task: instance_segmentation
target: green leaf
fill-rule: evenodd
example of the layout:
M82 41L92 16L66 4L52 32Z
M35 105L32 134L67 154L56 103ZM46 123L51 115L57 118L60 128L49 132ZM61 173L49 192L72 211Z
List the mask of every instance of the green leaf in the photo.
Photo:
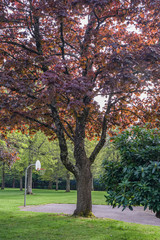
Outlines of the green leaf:
M133 210L133 208L130 204L129 208L132 212Z

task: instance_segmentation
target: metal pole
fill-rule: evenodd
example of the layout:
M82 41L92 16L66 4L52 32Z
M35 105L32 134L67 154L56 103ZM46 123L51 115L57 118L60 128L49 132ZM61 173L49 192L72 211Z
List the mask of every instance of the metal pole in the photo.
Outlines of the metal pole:
M35 165L36 164L31 164L26 168L25 173L25 188L24 201L24 207L26 207L26 199L27 185L27 172L30 167Z
M27 184L27 169L26 167L25 174L25 189L24 202L24 208L26 205L26 198Z

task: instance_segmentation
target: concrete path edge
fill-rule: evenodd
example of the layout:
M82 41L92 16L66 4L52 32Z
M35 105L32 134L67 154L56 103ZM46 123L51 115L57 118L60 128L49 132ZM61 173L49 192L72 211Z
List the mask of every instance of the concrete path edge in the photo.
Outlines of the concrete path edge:
M127 222L132 223L145 224L149 225L160 226L160 219L155 217L155 213L154 213L148 209L146 209L145 212L143 207L134 207L132 211L126 208L123 212L121 207L119 208L112 208L111 206L107 205L93 205L93 214L98 218L106 218ZM75 210L76 206L75 204L46 204L44 205L34 205L24 207L20 207L20 210L22 211L43 212L48 213L52 213L61 214L59 213L68 214L73 214L74 210Z

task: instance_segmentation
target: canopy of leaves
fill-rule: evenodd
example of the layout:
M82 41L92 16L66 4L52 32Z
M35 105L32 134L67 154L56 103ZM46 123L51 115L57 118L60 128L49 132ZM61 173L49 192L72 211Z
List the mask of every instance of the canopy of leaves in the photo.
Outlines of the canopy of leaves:
M160 69L159 65L160 53L158 29L160 22L159 14L160 10L159 1L155 0L131 0L127 1L119 0L83 0L79 1L73 0L24 0L18 1L2 0L0 5L1 9L0 21L1 25L0 36L0 100L1 128L5 131L6 124L12 128L20 128L20 123L31 121L35 129L40 128L50 134L59 131L56 121L60 120L63 131L73 140L77 117L83 116L87 112L86 128L87 135L91 138L94 134L101 135L103 123L107 121L108 127L114 124L124 126L136 120L135 116L139 117L144 121L145 117L149 121L159 122L159 83ZM99 95L106 96L106 102L103 113L99 111L99 107L94 98ZM146 102L141 100L140 95L144 90L148 96Z

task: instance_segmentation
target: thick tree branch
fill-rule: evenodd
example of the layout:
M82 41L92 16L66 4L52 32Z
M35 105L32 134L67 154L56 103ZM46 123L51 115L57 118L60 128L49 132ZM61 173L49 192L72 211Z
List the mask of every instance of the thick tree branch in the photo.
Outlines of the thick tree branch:
M64 164L64 166L76 176L78 174L78 170L74 164L69 161L68 154L68 150L66 141L65 136L63 130L64 132L64 127L61 121L56 107L56 103L55 100L52 100L52 103L50 105L52 113L52 115L56 128L56 134L58 138L59 142L59 146L61 151L61 155L60 155L62 163Z
M64 121L67 125L71 134L70 137L71 140L74 141L74 134L72 126L68 123L69 122L64 119Z
M106 140L107 123L107 116L110 112L111 106L112 95L110 95L109 98L108 102L108 106L104 116L102 126L102 130L101 137L98 143L91 154L89 158L89 159L92 165L96 157L104 145Z
M65 44L63 32L64 30L63 17L60 24L60 38L62 43L61 46L62 57L65 62ZM65 73L68 74L69 74L68 69L65 63Z

